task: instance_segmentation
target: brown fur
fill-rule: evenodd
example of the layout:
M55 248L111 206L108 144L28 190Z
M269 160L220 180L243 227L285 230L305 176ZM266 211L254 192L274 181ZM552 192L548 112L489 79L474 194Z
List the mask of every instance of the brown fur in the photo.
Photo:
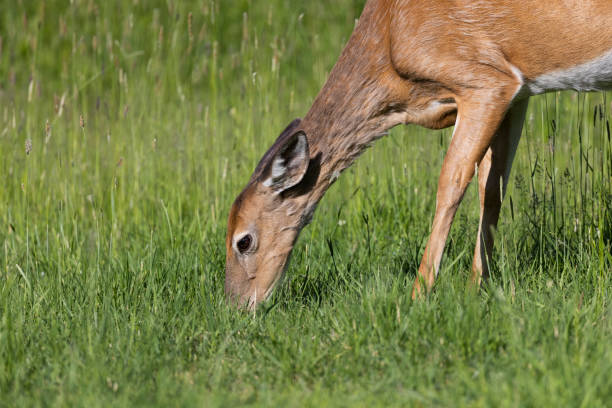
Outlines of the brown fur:
M553 0L544 2L540 0L436 0L424 2L395 0L369 0L358 24L326 83L303 121L291 125L263 158L246 188L238 197L231 210L228 224L226 276L226 291L233 298L253 306L265 298L286 268L289 255L300 230L309 222L316 205L341 172L390 127L404 123L412 123L435 129L456 126L440 175L435 218L413 293L420 293L423 283L428 290L433 284L454 214L478 164L481 202L481 219L474 260L474 280L485 274L493 243L491 227L496 225L501 203L500 178L504 192L526 105L522 83L556 70L570 68L592 60L612 48L612 3L608 0ZM283 147L283 140L299 129L307 135L310 158L307 171L291 177L303 177L297 186L278 194L263 185L264 169L271 168L276 152ZM246 230L257 235L257 249L247 256L238 254L231 242Z

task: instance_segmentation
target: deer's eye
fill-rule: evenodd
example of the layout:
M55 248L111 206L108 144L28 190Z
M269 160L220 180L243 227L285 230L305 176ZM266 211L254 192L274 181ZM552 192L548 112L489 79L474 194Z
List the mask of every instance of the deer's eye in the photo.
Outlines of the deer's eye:
M243 254L250 249L253 240L250 234L247 234L238 241L236 245L238 250L241 254Z

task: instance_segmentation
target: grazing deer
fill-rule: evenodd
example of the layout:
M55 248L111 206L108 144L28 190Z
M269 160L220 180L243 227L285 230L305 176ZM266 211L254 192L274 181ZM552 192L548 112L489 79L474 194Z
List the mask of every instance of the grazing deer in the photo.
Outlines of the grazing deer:
M410 123L434 129L456 126L441 169L433 224L413 288L413 297L431 288L438 272L446 240L456 211L477 167L480 203L480 220L473 261L473 281L478 282L487 275L493 244L492 227L496 226L512 163L521 133L529 96L555 90L593 91L612 87L612 2L608 0L435 0L429 1L369 0L351 37L323 88L304 119L293 121L264 155L244 190L239 194L230 211L226 243L226 293L234 301L252 308L267 298L287 267L290 254L301 229L310 222L318 202L336 179L362 152L389 129L399 124Z

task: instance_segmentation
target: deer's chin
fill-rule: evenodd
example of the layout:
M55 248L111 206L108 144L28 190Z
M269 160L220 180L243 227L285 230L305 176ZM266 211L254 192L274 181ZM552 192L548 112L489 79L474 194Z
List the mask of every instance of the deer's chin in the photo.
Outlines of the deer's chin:
M239 309L254 310L259 304L267 299L272 291L272 287L266 287L264 290L256 281L256 279L251 279L249 280L243 281L237 284L234 283L226 286L226 299L229 304Z
M247 294L242 297L245 301L246 306L250 310L256 309L258 305L266 301L272 294L284 276L287 263L284 263L276 268L275 267L275 272L267 275L266 278L259 279L255 278Z
M239 308L243 308L248 310L252 310L256 309L258 305L266 301L271 295L278 284L281 280L284 274L284 270L282 267L277 273L271 274L267 278L262 277L242 281L238 283L233 283L226 285L226 296L229 303Z

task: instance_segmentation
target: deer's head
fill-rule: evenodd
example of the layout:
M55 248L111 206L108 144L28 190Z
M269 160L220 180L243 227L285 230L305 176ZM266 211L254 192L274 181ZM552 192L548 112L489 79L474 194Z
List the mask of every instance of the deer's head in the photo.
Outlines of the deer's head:
M226 253L225 290L228 297L241 306L252 308L268 297L283 275L291 252L300 230L309 222L309 216L313 209L308 208L308 192L313 185L308 180L316 179L316 175L312 171L308 141L304 132L299 130L300 120L295 119L283 132L261 160L244 190L237 197L230 211L226 241Z

